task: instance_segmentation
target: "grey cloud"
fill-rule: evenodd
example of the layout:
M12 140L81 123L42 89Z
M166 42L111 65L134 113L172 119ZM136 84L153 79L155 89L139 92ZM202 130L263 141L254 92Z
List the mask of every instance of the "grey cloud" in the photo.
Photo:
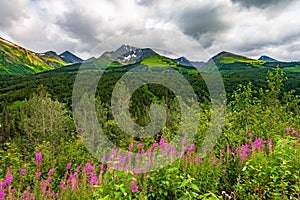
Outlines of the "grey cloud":
M193 37L194 39L198 40L204 48L210 47L213 42L215 37L217 37L219 33L226 30L230 28L230 24L224 21L223 22L224 15L223 11L221 7L215 7L211 8L207 7L203 7L199 8L187 9L177 15L177 22L179 26L183 31L186 34Z
M26 14L22 6L25 1L21 2L17 0L1 0L0 3L0 27L5 28L9 27L11 26L13 21L17 20L22 17L26 16Z
M294 1L295 0L230 0L234 3L238 3L243 6L246 7L252 7L265 8L271 6L278 5L276 4L284 5L284 4L286 5Z
M155 0L136 0L137 4L144 6L148 6L153 5L154 1Z
M98 29L99 24L101 24L101 19L96 19L85 16L81 13L78 11L72 11L74 12L69 12L67 13L63 16L58 18L56 22L57 25L62 29L72 38L76 39L80 41L81 49L83 50L87 50L92 47L98 44L100 42L97 38L97 34L99 33Z

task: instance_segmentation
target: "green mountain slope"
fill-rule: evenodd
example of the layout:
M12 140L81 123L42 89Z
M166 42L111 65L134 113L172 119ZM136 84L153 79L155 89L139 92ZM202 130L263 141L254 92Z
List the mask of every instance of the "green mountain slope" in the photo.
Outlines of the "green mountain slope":
M300 72L300 62L282 62L278 61L268 62L263 60L257 59L253 59L227 52L221 52L215 56L210 59L204 66L204 67L200 69L203 71L209 72L216 71L216 68L213 66L217 66L218 70L222 73L227 73L235 71L245 71L249 70L253 71L253 69L262 70L268 70L274 68L278 66L284 71L289 72Z
M44 53L38 54L38 55L47 65L52 66L56 68L58 68L62 66L66 66L68 64L58 56L56 52L52 51L49 51Z
M54 69L65 65L65 63L52 56L39 57L39 55L33 52L19 46L0 37L0 74L11 74L15 75L32 74L45 71Z

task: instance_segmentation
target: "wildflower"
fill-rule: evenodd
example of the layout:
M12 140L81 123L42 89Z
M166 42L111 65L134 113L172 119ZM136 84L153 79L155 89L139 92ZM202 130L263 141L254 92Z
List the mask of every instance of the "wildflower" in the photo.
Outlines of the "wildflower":
M286 130L288 132L290 132L290 127L287 127Z
M202 162L202 158L195 158L195 162L198 163Z
M167 142L166 144L164 138L161 138L160 141L160 147L163 148L167 146Z
M67 170L71 168L71 163L68 163L66 167Z
M22 168L20 171L20 175L23 176L26 174L26 168Z
M260 149L261 148L263 148L263 144L264 142L261 138L257 138L253 144L253 146L256 151Z
M128 147L130 151L133 149L133 143L130 143Z
M42 153L41 152L37 152L36 155L36 163L42 162Z
M41 172L37 172L36 175L37 180L41 175Z
M156 142L155 142L152 147L152 149L154 149L158 147L158 143Z
M78 172L80 170L81 166L82 165L80 165L76 167L75 171Z
M51 176L53 174L54 170L54 168L51 168L48 172L48 176Z
M193 151L195 146L194 147L194 143L192 143L190 147L189 146L188 151Z
M269 145L273 145L272 140L271 142L271 138L268 138L268 143Z
M139 148L137 149L141 149L142 147L142 142L139 142L137 147Z
M252 136L253 136L251 132L248 134L249 139L250 138L252 138Z
M292 133L293 136L298 137L299 134L298 133L296 130L293 130Z
M153 186L149 186L149 190L152 190L153 188Z
M50 182L52 182L52 178L50 177L48 177L47 181Z
M88 171L93 171L95 168L93 165L92 166L90 162L88 162L85 167L85 170Z
M133 189L132 188L132 193L135 193L139 191L138 189L137 182L136 180L133 180L131 184L131 185Z
M236 150L239 155L240 159L240 163L242 163L248 158L251 153L251 149L249 144L245 144L247 145L242 145L242 147L238 147L238 149Z
M169 148L170 153L171 152L175 152L175 148L174 145L170 145Z
M6 181L5 179L6 183L12 183L13 179L13 177L11 173L8 173L6 177Z
M186 142L186 140L185 136L182 140L182 144L183 146Z

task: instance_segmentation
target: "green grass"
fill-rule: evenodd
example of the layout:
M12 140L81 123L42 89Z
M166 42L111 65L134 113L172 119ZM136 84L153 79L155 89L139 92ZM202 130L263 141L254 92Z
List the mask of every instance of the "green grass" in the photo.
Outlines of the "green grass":
M55 58L49 57L45 57L45 61L42 60L39 56L32 52L16 45L10 44L4 41L0 41L0 74L12 74L17 75L32 74L50 70L52 70L58 67L64 66L67 64L62 61ZM51 64L47 64L47 62L52 63L53 63L53 67Z
M298 65L294 67L289 67L283 68L283 71L289 72L300 73L300 66Z
M146 65L150 68L157 67L178 67L177 63L171 59L168 58L163 56L158 55L154 55L154 56L144 59L141 63L141 64Z

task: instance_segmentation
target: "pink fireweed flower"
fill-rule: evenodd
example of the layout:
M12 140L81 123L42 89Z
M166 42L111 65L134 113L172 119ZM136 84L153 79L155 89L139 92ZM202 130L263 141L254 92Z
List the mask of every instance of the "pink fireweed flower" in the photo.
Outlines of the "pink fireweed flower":
M158 147L158 143L156 142L155 142L152 147L152 149L154 149Z
M293 130L292 133L293 136L298 137L299 134L298 133L296 130Z
M104 155L101 160L102 165L104 162L105 164L106 157Z
M286 132L290 132L290 127L287 127L286 130Z
M37 172L36 175L37 180L41 175L41 172Z
M242 163L250 156L252 151L251 152L251 148L249 144L245 144L247 145L242 145L242 147L238 147L237 152L239 155L240 159L240 163Z
M130 143L128 147L129 150L131 151L133 148L133 143Z
M53 174L54 170L54 168L51 168L48 172L48 176L51 176Z
M193 151L195 146L193 142L190 147L189 146L188 151Z
M264 143L263 139L259 138L258 138L254 141L253 146L255 151L259 151L258 150L263 148L264 144Z
M268 138L268 143L269 145L273 145L271 138Z
M250 138L252 138L252 136L253 136L251 132L248 134L249 139Z
M76 167L75 171L78 172L79 172L79 171L81 167L81 165L80 165Z
M195 162L198 163L202 162L202 158L195 158Z
M132 188L132 193L135 193L139 191L138 189L137 182L136 180L133 180L131 184L131 186L133 189Z
M0 198L1 200L5 200L4 195L5 194L4 191L0 191Z
M137 147L139 148L137 149L141 149L142 147L142 142L139 142Z
M166 139L162 138L160 140L160 147L163 148L167 146L166 142L165 144L165 140Z
M182 140L182 144L183 146L186 142L186 140L185 136Z
M153 186L149 186L149 190L152 190L153 188Z
M13 177L11 173L7 174L5 179L6 183L12 183L13 179Z
M20 171L20 175L23 176L26 174L26 168L22 168Z
M42 153L40 151L36 153L36 163L42 162Z
M71 163L69 163L66 165L66 169L69 170L71 167Z

